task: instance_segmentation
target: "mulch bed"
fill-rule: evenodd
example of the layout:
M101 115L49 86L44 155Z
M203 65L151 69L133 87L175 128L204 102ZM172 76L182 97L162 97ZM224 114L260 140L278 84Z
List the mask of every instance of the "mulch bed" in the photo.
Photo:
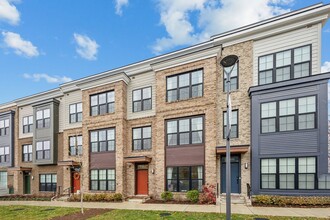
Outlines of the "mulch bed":
M189 202L191 201L180 201L174 200L166 201L166 202L162 200L150 199L148 200L147 200L143 203L152 204L186 204L190 205L188 204L193 205L204 205L204 204Z
M79 212L63 216L52 218L52 220L72 220L74 219L85 220L89 218L94 217L98 215L104 214L105 213L111 211L111 209L84 209L84 214L82 214L79 210Z
M330 207L330 205L270 205L266 204L254 203L252 201L252 206L257 207L278 207L295 208L326 208Z

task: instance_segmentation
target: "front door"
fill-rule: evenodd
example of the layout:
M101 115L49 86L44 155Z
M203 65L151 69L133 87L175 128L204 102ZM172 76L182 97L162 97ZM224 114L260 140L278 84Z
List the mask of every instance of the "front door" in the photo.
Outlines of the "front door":
M240 193L240 184L241 180L240 173L240 156L238 155L231 155L231 193ZM221 157L221 192L224 193L226 192L226 157L224 156L225 157Z
M79 172L77 172L73 171L72 174L72 191L73 193L77 193L78 189L80 192L80 176Z
M31 194L31 181L30 174L24 174L23 178L24 184L24 192L22 193L27 194Z
M137 164L136 167L136 194L139 195L148 195L148 164Z

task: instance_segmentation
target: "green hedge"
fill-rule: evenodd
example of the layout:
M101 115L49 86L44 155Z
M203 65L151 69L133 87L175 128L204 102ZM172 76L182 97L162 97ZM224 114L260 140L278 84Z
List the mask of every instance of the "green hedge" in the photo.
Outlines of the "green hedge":
M0 201L51 201L51 196L48 197L44 196L30 195L9 195L7 196L2 196L0 197Z
M120 202L124 199L123 198L122 194L118 193L98 193L94 194L84 194L83 197L83 201L88 202ZM79 194L75 194L70 197L68 201L74 202L78 202L82 199L81 198Z
M309 197L305 196L306 197L300 196L285 196L265 195L258 195L252 197L252 203L253 205L262 206L282 206L280 207L287 206L317 206L330 206L330 196L328 197L313 196Z
M161 196L162 200L166 202L167 201L173 200L173 193L169 191L166 191L162 193Z

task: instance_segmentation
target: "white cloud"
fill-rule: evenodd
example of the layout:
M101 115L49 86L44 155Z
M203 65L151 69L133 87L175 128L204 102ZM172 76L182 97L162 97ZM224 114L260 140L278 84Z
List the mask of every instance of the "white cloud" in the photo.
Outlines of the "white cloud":
M27 79L30 79L34 81L38 82L42 80L44 80L48 83L65 83L73 80L69 77L63 76L51 76L47 74L29 74L25 73L24 75L23 73L23 77Z
M39 56L39 53L37 47L33 45L30 41L24 40L19 34L11 32L2 32L2 34L4 38L4 42L6 46L6 47L14 49L14 52L18 55L29 57Z
M115 7L116 11L116 14L121 16L122 14L122 9L123 7L128 5L129 1L127 0L116 0L115 4L116 3Z
M75 33L74 34L74 38L77 45L76 50L76 52L83 58L89 60L95 60L97 59L96 54L97 56L99 46L96 42L96 41L89 38L88 36Z
M330 61L328 61L324 62L324 63L321 67L321 73L323 73L330 72Z
M284 7L290 6L293 0L234 0L163 0L158 0L158 5L160 12L160 24L165 26L168 36L157 39L155 44L152 48L154 53L160 53L176 46L189 45L197 43L209 39L210 36L216 34L232 29L259 21L274 16L290 11Z
M11 3L14 1L10 0L0 0L0 20L7 22L12 25L16 25L19 23L20 19L20 14L16 7Z

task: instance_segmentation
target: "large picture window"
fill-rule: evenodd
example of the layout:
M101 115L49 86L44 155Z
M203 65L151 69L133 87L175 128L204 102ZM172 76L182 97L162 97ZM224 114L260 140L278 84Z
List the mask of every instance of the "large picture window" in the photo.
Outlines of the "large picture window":
M56 192L57 184L57 175L55 174L40 174L39 177L39 191L43 191Z
M147 150L151 149L152 145L151 132L151 126L147 126L145 127L133 128L133 150Z
M10 126L9 119L4 119L6 120L0 120L0 136L5 136L9 134L9 128Z
M204 143L203 136L204 124L204 120L203 116L193 116L195 117L184 118L169 120L167 122L167 146L183 145L196 144L200 144Z
M203 70L196 70L194 71L177 75L173 76L168 76L167 79L167 101L169 102L188 99L190 98L203 96Z
M33 116L25 116L27 117L23 117L23 133L26 134L24 133L29 133L33 132Z
M261 133L266 133L282 131L289 131L307 129L311 129L316 128L316 96L310 96L308 97L304 97L273 102L265 103L261 103Z
M72 123L81 122L82 120L82 103L77 103L76 104L72 104L69 106L69 110L70 112L69 111L70 123Z
M32 144L27 144L29 145L23 145L22 151L23 151L22 157L22 161L25 162L31 162L32 160Z
M259 57L259 85L267 84L297 78L308 76L311 74L311 47L312 46L308 45L297 48L279 52Z
M109 129L105 129L101 130L93 131L90 132L90 140L91 152L100 152L111 151L115 151L115 128L111 128Z
M152 109L152 96L151 87L146 87L148 88L137 89L133 91L133 112L138 112Z
M36 112L36 128L49 128L50 126L50 109L43 109L45 110L40 110Z
M110 91L108 92L90 96L90 104L91 108L90 112L91 116L101 115L115 112L115 91Z
M196 190L200 191L202 190L202 186L204 181L203 168L202 166L184 166L180 167L167 167L167 171L166 180L167 178L166 190L174 192L186 192L190 190Z
M231 114L231 126L230 137L233 138L237 138L238 136L238 110L233 110ZM227 112L224 112L223 117L223 138L225 139L227 135Z
M73 136L69 137L69 155L71 156L82 155L82 135L77 135L79 136Z
M46 159L50 159L50 141L39 141L37 142L36 143L36 159L39 160Z
M116 180L115 169L104 169L100 170L91 170L90 181L90 188L91 190L108 191L115 191L116 187Z
M0 163L4 163L9 162L10 151L9 146L3 146L5 147L0 147Z

